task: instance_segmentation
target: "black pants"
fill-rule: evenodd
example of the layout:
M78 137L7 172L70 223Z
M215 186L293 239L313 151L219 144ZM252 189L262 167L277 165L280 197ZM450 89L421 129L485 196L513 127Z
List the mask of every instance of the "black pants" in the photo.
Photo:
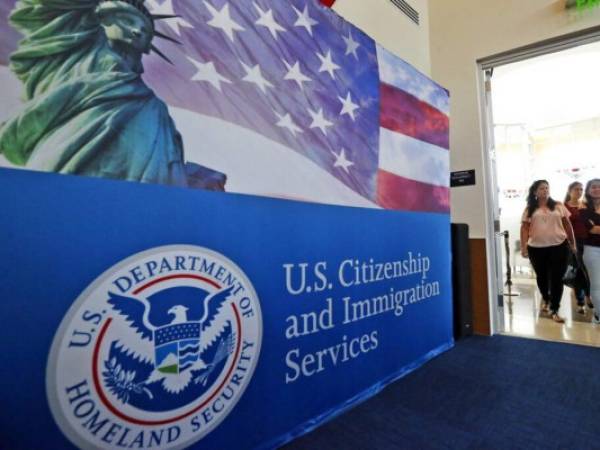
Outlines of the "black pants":
M536 274L538 288L545 302L550 302L551 313L557 313L560 307L560 303L563 293L563 285L562 278L566 270L568 262L568 255L569 249L566 240L561 244L556 246L544 247L534 247L528 246L529 258Z

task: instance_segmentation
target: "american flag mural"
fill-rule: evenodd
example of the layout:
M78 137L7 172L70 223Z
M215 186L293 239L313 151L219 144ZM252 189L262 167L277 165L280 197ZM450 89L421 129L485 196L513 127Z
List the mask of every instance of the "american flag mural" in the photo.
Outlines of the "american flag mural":
M144 58L144 80L169 107L176 126L183 136L186 159L225 173L228 178L226 191L345 205L444 213L449 212L449 119L448 92L399 58L386 51L366 35L316 0L147 0L146 4L153 14L175 14L179 17L157 22L157 29L181 43L155 39L155 44L173 63L168 63L153 53ZM2 36L14 37L6 22L7 2L3 2ZM0 62L6 65L10 43L3 39Z

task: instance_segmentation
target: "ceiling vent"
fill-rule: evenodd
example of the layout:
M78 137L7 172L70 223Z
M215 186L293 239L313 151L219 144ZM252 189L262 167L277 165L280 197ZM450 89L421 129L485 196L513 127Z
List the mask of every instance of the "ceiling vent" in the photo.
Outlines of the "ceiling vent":
M419 13L409 4L404 0L389 0L417 25L419 24Z

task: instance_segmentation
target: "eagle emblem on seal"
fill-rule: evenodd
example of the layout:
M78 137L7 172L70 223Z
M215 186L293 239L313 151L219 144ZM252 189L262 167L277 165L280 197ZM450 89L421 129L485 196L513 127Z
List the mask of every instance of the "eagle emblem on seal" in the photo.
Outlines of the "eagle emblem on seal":
M129 327L129 332L122 333L123 339L112 341L109 356L104 363L103 377L105 386L123 403L147 403L161 396L161 403L170 403L168 395L182 394L197 395L207 383L215 370L224 363L233 351L235 338L230 321L220 318L223 306L231 296L232 287L227 287L205 296L203 300L197 300L197 293L185 292L185 299L178 300L178 288L169 289L149 299L109 293L108 303ZM198 385L197 389L188 389L194 385Z

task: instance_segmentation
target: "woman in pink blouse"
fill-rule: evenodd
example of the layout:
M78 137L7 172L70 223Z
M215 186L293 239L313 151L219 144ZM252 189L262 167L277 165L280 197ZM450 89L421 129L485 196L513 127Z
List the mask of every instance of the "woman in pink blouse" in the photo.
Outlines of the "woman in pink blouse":
M527 204L522 216L521 235L521 252L523 257L529 257L536 274L538 288L542 296L542 311L550 310L552 319L558 323L564 323L564 319L558 315L563 291L563 284L562 279L568 263L569 243L572 251L576 252L577 249L573 229L569 220L570 213L563 204L552 199L549 192L549 183L545 180L537 180L530 186Z

